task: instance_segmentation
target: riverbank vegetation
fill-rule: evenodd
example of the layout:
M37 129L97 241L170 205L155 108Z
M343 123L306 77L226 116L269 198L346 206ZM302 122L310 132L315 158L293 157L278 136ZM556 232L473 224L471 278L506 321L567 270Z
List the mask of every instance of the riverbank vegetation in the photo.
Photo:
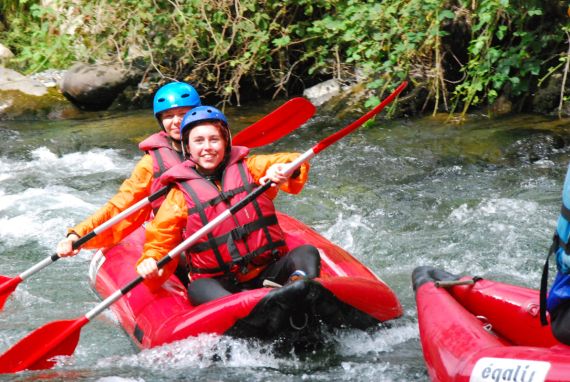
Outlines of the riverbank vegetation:
M500 97L506 97L521 111L528 106L529 96L548 83L555 75L560 111L568 101L565 91L570 53L570 26L566 2L550 0L395 0L376 1L354 0L65 0L5 0L0 6L3 17L0 38L17 56L8 64L28 74L51 68L67 68L74 62L113 61L140 68L143 73L142 82L155 84L168 79L183 79L198 85L203 94L209 92L234 103L261 97L298 94L305 88L332 77L344 84L364 82L380 96L385 88L405 78L411 79L421 100L420 111L466 113L470 108L493 105Z

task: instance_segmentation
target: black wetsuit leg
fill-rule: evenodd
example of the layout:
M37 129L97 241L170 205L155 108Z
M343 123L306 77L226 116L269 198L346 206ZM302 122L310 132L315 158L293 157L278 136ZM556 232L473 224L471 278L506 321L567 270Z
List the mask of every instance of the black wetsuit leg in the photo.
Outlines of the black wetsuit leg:
M236 293L244 289L258 288L262 286L263 280L267 279L282 284L286 283L290 275L296 270L301 270L305 272L309 278L317 277L320 273L320 256L317 248L311 245L303 245L294 249L281 258L276 262L270 265L256 278L249 282L241 284L237 284L229 280L218 278L203 278L192 281L188 286L188 297L190 302L195 306L223 297Z
M286 283L292 273L297 270L300 270L305 272L308 278L314 278L319 276L320 272L320 255L317 248L312 245L302 245L290 251L276 262L268 266L254 281L255 287L261 287L264 279L266 279L282 285Z
M235 284L228 281L212 278L201 278L191 282L188 286L188 298L192 305L196 306L231 294L237 292Z
M555 338L566 345L570 345L570 301L565 301L558 306L551 314L551 324L552 332Z

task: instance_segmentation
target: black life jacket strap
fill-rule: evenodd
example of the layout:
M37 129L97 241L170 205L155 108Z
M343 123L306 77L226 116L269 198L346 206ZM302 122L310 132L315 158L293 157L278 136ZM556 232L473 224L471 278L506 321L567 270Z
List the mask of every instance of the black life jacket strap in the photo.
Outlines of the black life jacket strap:
M177 152L174 150L160 150L160 148L155 148L150 150L154 155L150 156L155 160L158 167L158 171L153 172L154 180L158 179L161 175L169 169L166 165L162 154L164 153L173 157L173 163L175 160L180 164L183 160L182 154ZM157 207L152 209L155 215L158 211L159 207Z
M184 159L182 153L178 152L174 150L161 150L161 148L154 148L150 150L154 154L153 157L156 161L158 167L158 171L153 173L154 178L157 179L165 172L169 169L165 164L165 161L163 155L164 153L172 158L171 162L181 163Z
M240 174L243 184L248 186L248 192L251 192L255 186L253 184L248 182L247 175L244 162L241 162L239 166L238 166ZM252 202L252 204L258 217L263 217L263 213L257 199ZM271 246L273 239L267 225L263 229L264 234L267 241Z
M561 241L557 233L555 233L553 237L553 241L546 258L541 277L540 289L539 294L540 307L539 309L541 325L544 326L548 325L547 316L546 316L548 280L549 266L549 261L551 257L557 250L562 242Z
M570 222L570 209L569 209L563 204L562 205L560 214L566 221Z
M207 201L203 202L203 206L215 206L221 202L226 201L238 194L246 190L244 186L222 192L220 190L219 195ZM199 209L197 205L187 210L189 215L197 213Z
M198 210L197 211L200 217L202 223L205 227L209 222L209 221L205 212L205 206L201 203L199 198L197 194L187 182L183 182L179 184L181 184L184 189L192 199L194 203ZM217 260L224 272L229 273L230 268L225 266L222 256L217 245L215 245L215 238L211 232L207 234L208 241L215 255Z

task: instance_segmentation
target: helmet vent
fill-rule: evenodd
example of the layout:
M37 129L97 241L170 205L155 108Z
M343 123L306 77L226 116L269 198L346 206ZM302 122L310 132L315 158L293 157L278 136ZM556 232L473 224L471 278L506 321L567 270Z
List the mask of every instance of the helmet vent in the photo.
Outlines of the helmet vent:
M167 99L163 98L160 98L156 101L161 102L163 102Z
M185 93L181 95L181 98L186 98L190 96L190 94L186 93Z

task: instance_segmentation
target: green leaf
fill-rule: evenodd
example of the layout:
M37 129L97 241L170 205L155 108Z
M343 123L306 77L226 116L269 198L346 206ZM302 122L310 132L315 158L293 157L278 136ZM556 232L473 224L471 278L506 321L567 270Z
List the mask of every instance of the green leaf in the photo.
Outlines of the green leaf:
M451 19L451 20L455 19L455 13L449 10L444 10L440 12L438 16L438 22L440 22L446 19Z
M288 35L281 37L282 38L273 39L272 43L277 47L284 47L288 45L291 41L291 39Z

